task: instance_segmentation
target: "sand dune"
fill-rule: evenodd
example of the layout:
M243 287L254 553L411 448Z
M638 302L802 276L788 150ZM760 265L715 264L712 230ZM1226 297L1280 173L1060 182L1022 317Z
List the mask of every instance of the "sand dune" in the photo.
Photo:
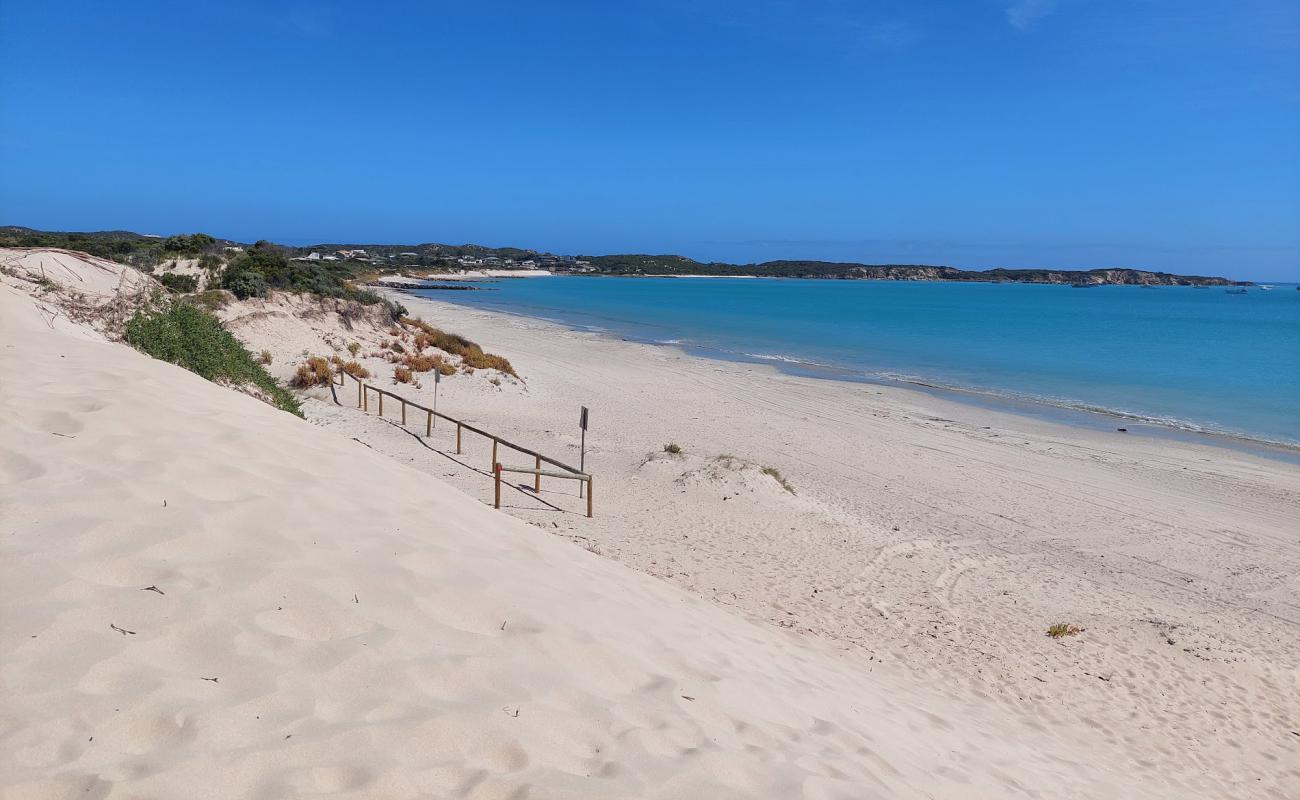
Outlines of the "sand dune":
M1221 782L1134 768L1116 753L1112 735L1071 718L1027 717L979 691L929 684L862 651L749 619L667 583L553 537L381 452L115 344L48 324L23 285L0 284L1 607L0 791L6 797L662 797L666 798L1129 797L1223 796ZM638 468L657 470L701 505L719 484L772 510L772 522L838 513L808 483L792 496L745 459L722 465L700 457L678 464L639 457ZM678 531L688 504L674 509L661 534ZM1222 758L1255 766L1257 755L1228 752ZM1140 745L1142 718L1124 736ZM529 393L555 391L535 380Z

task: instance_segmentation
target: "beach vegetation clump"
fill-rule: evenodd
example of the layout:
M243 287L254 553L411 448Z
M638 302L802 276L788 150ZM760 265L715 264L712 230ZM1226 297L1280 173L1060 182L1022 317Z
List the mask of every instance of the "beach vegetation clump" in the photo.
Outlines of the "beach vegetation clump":
M795 489L775 467L765 466L761 468L761 473L768 476L773 479L784 489L791 494L796 494Z
M173 302L164 306L139 310L127 324L125 336L127 342L137 349L155 358L176 364L214 382L226 382L239 386L251 384L264 392L278 408L302 417L297 400L291 393L277 383L232 334L223 328L219 320L209 312L191 303Z
M188 275L173 273L165 273L158 276L159 282L170 291L177 293L183 293L187 294L196 291L198 283L197 277L193 275Z
M355 357L361 349L361 345L356 342L352 342L347 345L347 348L350 354Z
M663 452L673 455L678 455L683 453L683 449L679 444L675 443L668 443L663 445Z
M259 363L263 365L270 365L273 359L273 355L269 350L263 349L260 354Z
M266 241L259 241L230 261L221 273L221 286L235 294L238 298L263 297L271 290L278 290L351 300L367 305L383 304L391 320L396 321L408 312L400 303L385 300L374 292L358 289L349 281L349 268L339 264L288 259L285 249Z
M328 360L321 357L309 357L305 363L298 366L294 376L290 381L290 385L296 388L308 388L321 385L326 385L332 382L334 373Z
M1054 639L1060 639L1069 636L1075 636L1082 632L1082 628L1072 624L1064 623L1058 623L1050 626L1047 631L1047 635Z
M408 368L415 372L427 372L438 368L445 360L439 356L413 355L408 355L403 362Z
M414 377L413 372L409 369L400 365L395 367L393 377L394 381L398 383L413 383Z
M360 380L370 377L370 371L355 361L349 361L338 364L338 370Z
M479 345L459 335L448 333L422 320L407 317L403 317L401 321L404 325L418 329L414 343L415 347L420 350L430 346L461 358L463 366L475 369L494 369L517 378L518 376L513 367L506 358L493 354L485 353Z
M224 308L230 301L230 293L219 289L210 289L203 292L187 297L186 301L190 303L196 304L210 311L215 311Z

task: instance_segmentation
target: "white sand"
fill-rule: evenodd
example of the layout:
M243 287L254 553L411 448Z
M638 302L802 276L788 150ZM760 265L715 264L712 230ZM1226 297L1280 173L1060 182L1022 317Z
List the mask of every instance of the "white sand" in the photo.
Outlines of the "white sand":
M528 384L495 386L482 372L443 381L443 407L548 451L571 453L577 401L592 406L598 519L580 519L571 485L545 485L541 500L512 490L511 513L588 543L601 557L489 508L481 442L459 462L423 445L448 450L446 428L427 444L346 406L309 403L314 426L178 369L41 317L26 286L0 276L0 649L0 792L6 797L849 797L1275 797L1293 794L1297 782L1295 602L1298 542L1290 517L1300 492L1296 468L1208 448L1091 434L941 403L905 392L806 380L560 330L546 324L430 304L427 316L513 359ZM1058 643L1042 634L1052 621L1078 622L1086 632ZM791 496L749 463L778 466L799 493ZM682 458L647 457L671 439L688 449Z
M1300 467L1231 450L1133 434L1089 431L946 401L904 389L793 377L762 366L712 361L538 321L405 296L400 300L421 315L512 359L526 381L524 392L458 376L442 384L441 409L576 464L578 405L593 409L588 464L597 476L597 519L586 521L572 484L546 481L541 499L524 489L507 493L511 514L762 621L829 640L856 658L883 660L909 682L928 684L958 699L989 698L1027 725L1092 727L1106 740L1095 758L1208 797L1300 795L1300 694L1297 592L1300 588ZM428 449L388 423L360 416L346 406L312 405L311 416L491 502L487 443L468 436L465 457L453 458L451 432L436 433ZM1044 631L1058 621L1086 628L1081 636L1054 642ZM798 492L792 496L758 470L774 466ZM684 446L682 457L661 452L668 441Z

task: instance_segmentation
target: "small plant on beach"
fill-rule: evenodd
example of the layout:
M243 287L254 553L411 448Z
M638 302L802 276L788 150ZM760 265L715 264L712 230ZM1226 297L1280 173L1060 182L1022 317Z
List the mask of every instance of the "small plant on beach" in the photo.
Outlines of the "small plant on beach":
M357 355L361 348L360 344L356 342L353 342L348 344L347 348L350 354L354 357Z
M273 357L272 353L268 350L265 349L261 351L259 361L263 365L269 365L272 363Z
M501 379L498 377L492 377L489 382L493 385L497 387L501 387Z
M761 468L761 473L774 479L783 489L792 494L796 494L795 490L793 487L775 467L765 466Z
M345 362L340 362L336 365L338 370L360 380L370 377L370 372L356 361L349 361Z
M406 350L399 341L392 341L389 346L392 351L401 354L405 354Z
M418 330L413 345L421 350L425 347L431 346L453 355L461 356L463 366L479 369L494 369L515 377L519 377L509 361L503 357L484 352L479 345L461 336L445 332L424 321L408 317L402 317L402 324Z
M1047 631L1047 635L1054 639L1060 639L1065 637L1078 635L1083 629L1073 624L1063 623L1058 623L1050 626Z
M289 384L296 388L308 388L320 385L326 385L332 382L334 373L328 361L321 357L310 357L305 364L299 365Z
M395 367L393 377L395 382L408 384L413 382L413 374L411 370L401 366Z
M437 368L444 362L440 356L409 355L403 361L406 367L415 372L427 372Z
M126 326L126 341L138 350L158 359L178 365L214 382L227 382L239 386L253 384L264 392L278 408L302 417L296 398L276 382L214 315L195 305L184 302L174 302L159 308L138 311Z
M683 453L683 448L678 444L674 442L663 445L663 452L673 455L678 455Z

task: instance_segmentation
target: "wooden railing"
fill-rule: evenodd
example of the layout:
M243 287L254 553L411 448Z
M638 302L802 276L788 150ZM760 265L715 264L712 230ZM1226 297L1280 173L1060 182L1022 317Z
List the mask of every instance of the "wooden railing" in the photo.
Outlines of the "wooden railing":
M456 454L462 454L463 430L488 438L492 443L491 467L495 484L495 507L500 509L502 472L534 474L534 491L540 493L542 476L576 480L585 483L587 504L586 517L593 517L592 478L590 474L526 447L521 446L475 426L405 398L395 393L368 383L340 370L336 375L338 381L332 385L341 388L346 388L346 379L350 377L357 384L357 407L369 414L371 392L377 396L377 414L384 417L384 397L390 398L399 404L401 425L407 425L407 406L426 413L426 437L431 436L438 418L456 425ZM534 458L533 468L507 467L498 460L500 446ZM542 470L543 463L556 467L564 472Z

